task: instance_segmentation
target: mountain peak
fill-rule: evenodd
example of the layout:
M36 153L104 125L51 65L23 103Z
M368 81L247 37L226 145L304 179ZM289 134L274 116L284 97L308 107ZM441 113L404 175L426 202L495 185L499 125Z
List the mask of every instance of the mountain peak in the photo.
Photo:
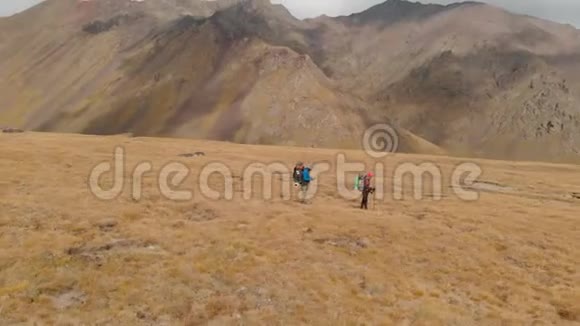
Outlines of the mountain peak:
M240 0L235 4L224 9L216 12L215 16L216 20L224 22L228 21L228 25L234 24L239 26L239 28L246 29L251 28L256 25L263 25L263 27L273 25L284 25L293 26L300 23L284 6L271 4L270 0Z
M272 4L270 0L239 0L237 6L241 7L245 12L250 12L255 13L266 14L266 15L270 14L276 15L276 18L292 19L294 18L290 12L283 5L277 4ZM235 7L236 5L232 6Z
M480 5L483 3L472 1L454 3L449 5L433 4L426 4L404 0L387 0L368 9L362 12L357 13L341 18L356 24L363 24L377 22L388 25L403 21L410 19L423 19L447 10L453 9L461 6L472 5Z
M241 0L241 4L248 7L255 8L268 7L272 6L271 2L268 0Z

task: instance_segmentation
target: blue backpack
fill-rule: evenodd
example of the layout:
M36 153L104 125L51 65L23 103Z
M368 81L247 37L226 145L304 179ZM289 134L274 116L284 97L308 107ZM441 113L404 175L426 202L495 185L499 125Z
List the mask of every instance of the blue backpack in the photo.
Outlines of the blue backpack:
M310 171L311 169L307 167L303 169L302 181L307 183L311 181Z

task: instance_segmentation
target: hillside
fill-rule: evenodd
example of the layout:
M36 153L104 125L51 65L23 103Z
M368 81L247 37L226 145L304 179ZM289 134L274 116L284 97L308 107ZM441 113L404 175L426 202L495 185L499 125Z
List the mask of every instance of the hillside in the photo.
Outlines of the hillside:
M376 106L379 112L384 112L400 126L452 152L506 159L572 159L580 154L580 74L580 32L574 28L529 17L515 15L491 6L469 2L447 6L425 5L403 1L389 1L363 12L336 20L321 19L317 21L325 32L322 37L329 46L322 65L326 72L341 83L346 91L357 94Z
M401 163L434 162L446 177L462 160L431 156L397 155L386 157L385 199L374 202L366 213L357 209L358 201L344 200L336 190L336 151L185 140L26 133L0 135L0 325L65 324L181 325L286 324L346 325L364 322L385 325L577 325L580 321L579 206L573 195L580 196L580 168L575 166L475 160L484 171L479 180L480 198L472 202L461 201L445 183L441 202L430 199L434 189L426 189L422 200L413 200L413 180L406 180L401 189L405 195L403 201L394 200L394 168ZM264 199L259 177L254 177L251 200L242 199L244 170L251 163L282 163L291 169L296 160L333 163L331 170L320 175L318 192L306 206L296 200L280 198L280 188L274 188L272 200ZM127 177L122 195L111 201L97 199L88 188L90 171L100 163L112 160L115 146L125 148L125 176L130 176L139 163L150 162L154 169L144 175L141 200L133 200L132 181ZM208 163L222 162L232 169L234 200L209 200L198 191L199 174ZM181 162L192 171L176 190L192 189L194 197L187 201L172 201L161 195L157 175L169 162ZM349 162L373 163L360 151L347 151ZM211 188L222 192L224 179L217 175L208 179ZM106 173L101 180L102 186L113 185L112 173ZM204 157L182 158L180 154L204 151Z
M300 24L282 7L269 5L262 1L248 1L225 8L209 18L202 12L158 23L156 28L143 30L153 19L131 9L111 26L98 20L84 23L80 36L65 42L64 46L44 59L51 70L36 70L30 73L14 72L10 74L15 80L4 87L13 94L25 97L7 105L11 108L3 112L4 124L21 126L29 130L79 132L95 134L110 134L131 132L137 135L177 136L251 143L263 143L352 148L358 146L369 119L368 105L359 99L339 91L333 81L326 77L307 55L270 41L284 35L289 43L292 36L288 31ZM35 85L33 89L48 89L50 85L57 85L48 101L39 90L36 96L27 96L11 87L28 82ZM415 153L430 148L439 149L427 142L404 137L401 141L403 147ZM87 58L72 70L68 61L87 54ZM13 71L18 66L6 63L5 69ZM277 17L272 24L270 17Z
M375 122L390 122L404 135L402 150L413 152L448 153L506 159L578 160L580 152L580 32L572 27L510 13L492 6L471 2L442 6L391 0L350 16L333 18L323 17L303 21L295 19L284 7L261 0L132 2L127 0L78 2L50 0L19 15L0 20L0 72L5 77L0 83L0 94L6 101L0 109L0 124L33 130L110 134L131 132L137 135L188 137L249 143L351 148L359 146L362 132Z

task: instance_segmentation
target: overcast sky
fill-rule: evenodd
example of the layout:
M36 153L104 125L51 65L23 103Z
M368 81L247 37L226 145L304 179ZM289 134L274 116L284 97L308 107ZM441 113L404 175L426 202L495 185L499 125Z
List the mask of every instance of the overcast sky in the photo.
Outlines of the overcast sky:
M0 0L0 16L6 16L25 9L31 6L40 2L40 0Z
M481 1L503 7L514 12L527 14L552 20L564 23L570 23L580 28L580 0L483 0ZM284 4L293 14L299 18L314 17L324 14L331 16L348 14L361 11L385 0L272 0L272 2ZM0 16L6 16L25 9L30 6L41 1L39 0L0 0ZM421 0L420 2L426 3L430 2L447 4L459 1L447 0Z

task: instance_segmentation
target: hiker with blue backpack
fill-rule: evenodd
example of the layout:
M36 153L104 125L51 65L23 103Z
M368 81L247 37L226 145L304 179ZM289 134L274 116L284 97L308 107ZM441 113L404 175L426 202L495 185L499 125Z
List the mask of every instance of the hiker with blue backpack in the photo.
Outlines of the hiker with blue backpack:
M302 171L301 188L301 189L304 193L308 190L310 182L312 181L312 178L310 174L311 170L311 168L309 167L304 167Z
M311 168L302 164L296 166L294 172L294 179L295 185L300 185L300 191L301 199L304 203L306 200L306 195L308 191L310 183L314 179L311 175Z
M298 162L295 166L293 172L294 187L299 187L302 183L304 167L304 163L300 162Z

